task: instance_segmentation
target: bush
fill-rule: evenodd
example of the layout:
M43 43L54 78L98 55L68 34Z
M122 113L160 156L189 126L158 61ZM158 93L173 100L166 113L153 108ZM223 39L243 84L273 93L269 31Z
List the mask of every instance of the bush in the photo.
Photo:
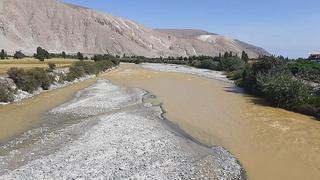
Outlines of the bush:
M83 77L85 75L85 71L83 67L79 66L71 66L69 69L69 73L67 74L66 79L68 81L72 81L76 79L76 78Z
M258 91L257 79L258 75L264 74L281 73L281 72L290 74L290 70L288 69L287 62L284 61L273 57L263 57L262 59L257 62L256 62L251 65L246 65L243 70L242 79L240 83L242 86L244 88L251 93L260 94L259 89Z
M218 66L217 65L217 70L226 71L233 71L241 69L243 69L245 65L245 62L239 58L237 57L227 57L229 58L224 58L220 60Z
M56 69L56 64L55 64L51 62L49 62L48 65L48 72L54 72L52 71Z
M9 76L9 78L13 79L18 88L24 91L31 93L40 87L44 89L44 90L48 90L52 82L53 82L53 78L49 76L49 75L44 69L40 68L36 68L29 70L25 71L24 69L12 68L11 67L7 73Z
M103 54L105 55L94 55L94 57L92 59L97 62L98 61L111 60L115 59L115 57L111 55L107 54Z
M14 101L14 95L13 91L12 91L6 87L4 87L0 86L0 102L10 102Z
M34 77L35 80L38 85L37 89L40 86L43 90L47 90L51 87L50 86L53 82L53 78L42 68L33 68L35 69L28 70L27 73L30 76Z
M311 81L316 83L320 83L320 64L309 60L300 60L292 62L288 65L291 71L295 76L303 79L309 81Z
M99 61L95 63L95 65L98 71L100 72L105 71L109 69L114 66L113 62L108 60L104 61Z
M14 68L10 68L7 73L9 77L10 78L14 81L18 88L21 89L23 88L26 80L26 73L24 69L20 68L20 69L13 67Z
M195 66L199 68L206 69L217 70L218 68L219 63L214 61L211 59L204 59L206 60L203 60L199 63L201 64L197 66Z
M21 59L25 57L25 55L20 51L16 51L14 55L14 58L17 59Z
M191 66L196 67L200 67L201 65L201 61L197 60L192 60L191 62Z
M242 69L238 70L232 72L228 74L228 78L232 80L238 80L242 78L244 70Z
M72 65L78 67L82 67L84 71L85 74L97 74L98 72L97 67L96 67L94 62L81 61L77 62L76 62Z
M285 73L274 73L270 72L266 74L262 73L258 75L257 80L259 90L261 91L267 100L268 100L278 107L289 108L293 108L308 101L311 95L311 87L307 85L301 80L294 78L291 74Z

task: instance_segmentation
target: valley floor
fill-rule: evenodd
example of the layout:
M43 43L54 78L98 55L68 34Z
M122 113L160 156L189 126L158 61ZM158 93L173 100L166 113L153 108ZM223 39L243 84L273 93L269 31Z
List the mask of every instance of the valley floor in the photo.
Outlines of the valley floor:
M1 120L6 119L9 125L5 127L15 128L22 123L30 122L20 130L26 133L16 136L10 141L0 141L0 179L39 179L96 178L119 179L123 178L186 179L244 179L243 167L249 179L270 180L286 179L297 180L304 179L317 180L320 175L320 158L319 154L320 140L320 121L314 121L311 117L264 105L262 100L243 93L241 89L237 88L220 72L192 68L178 65L146 64L139 65L129 64L121 64L119 68L109 73L101 75L98 82L94 84L95 80L79 83L87 85L79 87L75 85L45 93L30 99L0 107ZM68 96L79 89L83 89L72 99ZM34 117L38 121L31 121Z

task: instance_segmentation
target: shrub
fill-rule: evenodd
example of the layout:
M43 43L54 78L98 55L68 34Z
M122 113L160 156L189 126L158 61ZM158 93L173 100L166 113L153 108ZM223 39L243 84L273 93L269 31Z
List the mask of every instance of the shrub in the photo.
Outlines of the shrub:
M196 67L200 67L201 63L201 61L197 60L192 60L191 62L191 66Z
M34 78L38 87L37 88L40 86L43 90L48 90L53 82L53 78L42 68L33 68L35 69L28 70L27 73L30 76Z
M51 62L49 62L48 65L48 72L54 72L52 71L56 69L56 64L55 64Z
M0 86L0 102L10 102L14 101L14 95L13 91L12 91L6 87Z
M141 62L141 61L138 57L135 61L135 64L140 64Z
M288 65L291 71L295 76L303 79L309 81L311 81L316 83L320 83L320 64L312 61L306 60L300 60L292 62Z
M77 78L81 77L85 75L85 69L84 71L83 67L79 66L71 66L69 69L69 73L67 74L66 79L68 81L72 81L76 79Z
M111 62L113 61L107 60L105 61L99 61L95 63L95 65L97 69L99 72L108 70L110 68L115 65Z
M237 80L241 79L244 71L245 70L242 69L238 70L231 72L228 76L229 79L233 80Z
M98 72L97 67L96 67L94 62L81 61L77 62L76 62L72 65L78 67L82 67L84 71L85 74L97 74Z
M200 64L201 65L196 66L196 67L204 69L208 69L215 70L218 68L219 63L214 61L211 59L205 59L201 61Z
M278 107L291 108L295 107L300 104L307 102L311 95L311 87L307 85L302 81L293 77L291 74L285 73L274 73L270 72L266 74L262 73L257 76L257 81L259 90L263 93L266 98Z
M20 69L15 67L11 68L10 68L7 73L10 79L11 78L13 80L19 89L22 89L24 85L25 81L26 77L25 79L26 74L25 70L21 68Z
M281 72L290 74L287 64L288 63L283 60L282 60L272 57L263 57L262 59L257 62L256 62L251 65L246 65L243 70L242 79L240 84L241 84L243 88L252 93L260 94L259 89L258 91L257 79L258 75L267 74L277 73L281 73Z
M96 61L98 61L111 60L115 59L115 57L109 54L106 54L102 55L94 55L93 60Z
M25 57L25 55L20 51L16 51L14 55L14 58L17 59L21 59Z
M36 68L29 70L25 71L24 69L12 68L11 67L7 73L9 76L9 78L13 79L18 88L27 92L31 93L35 90L41 87L45 90L48 90L50 86L53 81L53 78L49 76L49 75L44 69L40 68Z
M217 70L226 71L233 71L241 69L243 69L245 65L245 62L239 58L237 57L226 57L228 58L224 58L220 60L218 66L217 65Z

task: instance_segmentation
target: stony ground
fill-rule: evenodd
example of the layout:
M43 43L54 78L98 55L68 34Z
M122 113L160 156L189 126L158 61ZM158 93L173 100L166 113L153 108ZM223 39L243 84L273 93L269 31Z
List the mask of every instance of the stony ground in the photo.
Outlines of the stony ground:
M165 72L169 72L184 73L191 74L204 77L221 81L229 83L233 83L234 82L230 80L224 75L222 71L215 71L211 70L203 69L196 68L183 65L167 64L148 63L144 63L142 64L143 68L145 68L151 70Z
M77 119L77 123L70 124L46 134L28 146L17 149L0 158L0 179L244 179L244 172L236 159L227 151L221 147L207 148L196 143L187 138L178 130L165 121L161 116L162 112L160 106L144 103L143 98L148 97L148 93L140 89L126 89L113 85L107 81L99 81L98 83L78 93L73 100L54 109L49 113L52 117L67 117L71 119Z

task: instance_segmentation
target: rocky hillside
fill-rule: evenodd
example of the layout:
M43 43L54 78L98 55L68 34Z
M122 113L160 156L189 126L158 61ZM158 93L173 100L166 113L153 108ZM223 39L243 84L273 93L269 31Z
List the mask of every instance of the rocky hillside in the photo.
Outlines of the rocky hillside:
M79 52L90 53L108 53L116 55L141 55L149 57L168 56L214 55L216 55L220 52L231 51L240 53L243 49L252 57L262 54L269 54L265 50L230 38L203 31L195 30L156 30L144 27L144 26L133 21L79 6L66 4L56 0L0 0L0 49L6 49L9 53L18 50L31 54L34 53L37 46L41 46L52 52L58 52L65 51L71 53Z

